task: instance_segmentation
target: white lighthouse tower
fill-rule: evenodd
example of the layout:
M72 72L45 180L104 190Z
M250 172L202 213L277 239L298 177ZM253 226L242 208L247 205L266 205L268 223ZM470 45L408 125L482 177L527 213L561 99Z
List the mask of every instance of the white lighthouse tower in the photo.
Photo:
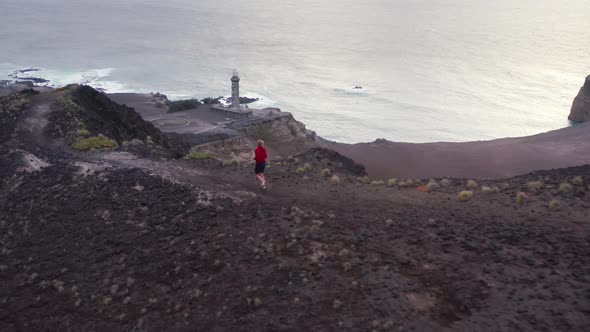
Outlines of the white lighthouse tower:
M231 78L232 86L232 99L231 108L238 109L240 106L239 83L240 79L237 70L234 69L233 74Z
M227 117L238 118L245 118L250 116L254 113L252 109L246 108L240 106L240 102L239 85L240 79L237 70L234 70L231 79L231 85L232 91L231 104L228 106L218 103L210 106L210 110L213 112L224 113Z

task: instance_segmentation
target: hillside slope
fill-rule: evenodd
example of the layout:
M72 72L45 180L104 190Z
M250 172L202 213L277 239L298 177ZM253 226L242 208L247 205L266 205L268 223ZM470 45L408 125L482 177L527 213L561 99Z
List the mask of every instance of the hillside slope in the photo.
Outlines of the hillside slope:
M489 180L476 183L471 200L459 201L456 194L466 189L466 179L437 180L438 186L417 183L389 186L366 179L364 167L332 151L315 149L292 158L271 163L268 168L269 191L258 190L249 164L225 166L215 160L179 160L167 157L167 146L141 143L145 148L134 150L122 143L141 137L125 137L116 148L77 152L64 142L77 127L58 137L47 136L47 125L34 110L52 96L18 96L18 108L4 107L15 100L0 98L0 124L21 128L0 142L0 202L0 331L45 330L96 331L110 330L183 331L262 330L266 331L397 330L438 331L465 330L490 331L587 331L590 327L590 192L590 166L533 173L500 181ZM103 123L102 112L93 108L103 97L89 93L90 105L69 98L75 105L98 116L97 123ZM58 108L54 107L41 115L65 126ZM111 132L130 132L114 113ZM108 135L103 126L89 127L95 135ZM33 118L39 127L34 131L23 130ZM43 141L29 138L39 132L45 135Z

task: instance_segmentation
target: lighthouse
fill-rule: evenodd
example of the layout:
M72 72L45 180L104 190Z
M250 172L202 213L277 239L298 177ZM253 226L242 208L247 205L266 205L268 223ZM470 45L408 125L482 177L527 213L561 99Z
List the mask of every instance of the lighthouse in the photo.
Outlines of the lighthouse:
M239 83L240 79L237 70L234 69L233 74L231 78L232 86L232 99L231 108L239 109L240 105L239 88Z
M231 104L227 106L223 104L219 103L214 104L210 106L210 111L214 112L223 113L228 117L235 118L245 118L251 116L254 110L239 106L240 105L239 83L240 79L237 70L234 70L231 79L231 85L232 91Z

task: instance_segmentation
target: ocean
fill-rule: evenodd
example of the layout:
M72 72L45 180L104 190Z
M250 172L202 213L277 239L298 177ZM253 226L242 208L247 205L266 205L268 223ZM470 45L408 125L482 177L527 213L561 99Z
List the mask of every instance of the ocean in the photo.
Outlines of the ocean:
M161 92L173 99L230 95L230 77L234 68L240 72L242 95L262 98L253 107L277 107L289 112L325 139L349 143L373 141L378 138L405 142L466 141L530 135L568 126L567 116L573 100L590 69L590 52L588 0L296 0L166 0L1 0L0 5L0 74L7 79L15 70L33 67L42 70L29 74L46 78L55 86L76 82L89 84L110 92Z

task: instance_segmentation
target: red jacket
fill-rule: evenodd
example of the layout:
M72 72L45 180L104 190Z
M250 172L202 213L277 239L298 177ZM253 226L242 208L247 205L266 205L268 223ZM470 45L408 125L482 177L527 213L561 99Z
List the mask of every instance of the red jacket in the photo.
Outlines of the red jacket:
M266 162L267 157L267 153L265 148L261 146L258 146L255 151L255 157L253 158L256 162L257 164Z

